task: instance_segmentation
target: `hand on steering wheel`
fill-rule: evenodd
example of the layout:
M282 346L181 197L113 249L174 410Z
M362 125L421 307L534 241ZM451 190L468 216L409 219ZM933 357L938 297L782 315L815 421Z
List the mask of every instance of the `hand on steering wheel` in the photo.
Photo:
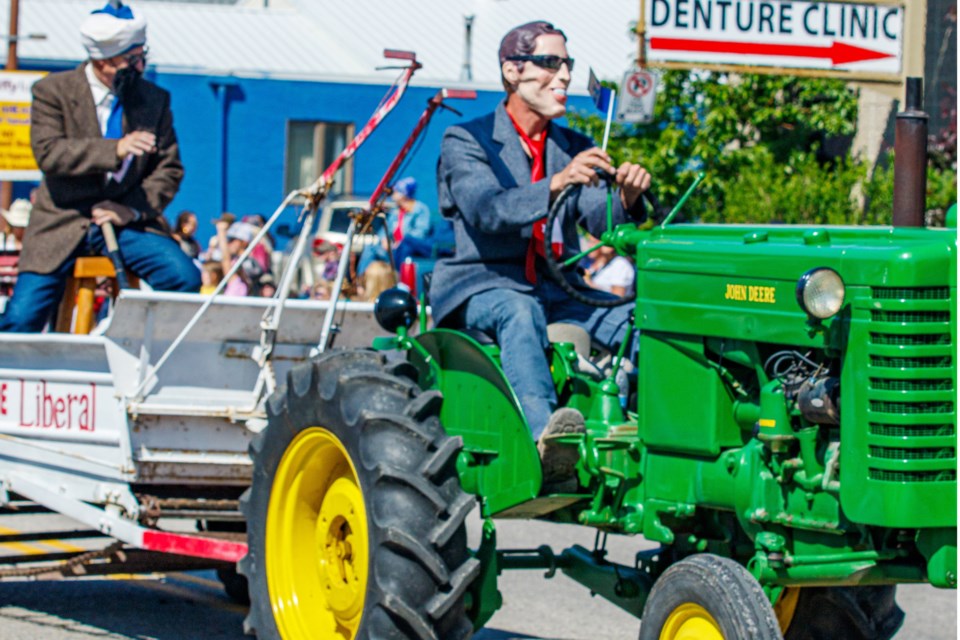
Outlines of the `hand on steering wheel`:
M603 173L613 175L614 170L609 157L606 153L597 147L593 147L576 155L563 170L552 176L550 182L550 190L552 198L556 199L564 188L573 185L599 185L600 177Z
M652 180L649 172L639 164L624 163L616 170L615 181L620 187L620 197L625 210L631 209L638 199L650 188Z
M613 307L621 305L634 299L637 294L633 288L627 295L611 299L595 297L584 293L573 286L566 278L563 273L576 265L583 258L605 246L610 246L610 242L601 238L599 243L576 255L562 260L556 257L551 250L545 250L545 260L549 274L559 287L573 299L586 305L601 307ZM582 184L571 184L566 186L552 204L548 212L544 228L550 229L554 228L555 221L568 197L575 191L581 188ZM597 169L594 174L598 180L602 179L609 184L615 182L617 176ZM607 213L608 231L612 231L612 216Z

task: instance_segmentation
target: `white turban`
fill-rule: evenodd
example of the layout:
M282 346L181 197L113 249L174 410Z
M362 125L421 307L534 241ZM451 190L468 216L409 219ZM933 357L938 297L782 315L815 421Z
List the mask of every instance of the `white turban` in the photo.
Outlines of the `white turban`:
M82 43L88 53L90 59L107 59L124 53L135 47L146 45L146 21L139 15L134 15L131 9L116 0L112 0L102 9L92 13L83 23L80 28Z

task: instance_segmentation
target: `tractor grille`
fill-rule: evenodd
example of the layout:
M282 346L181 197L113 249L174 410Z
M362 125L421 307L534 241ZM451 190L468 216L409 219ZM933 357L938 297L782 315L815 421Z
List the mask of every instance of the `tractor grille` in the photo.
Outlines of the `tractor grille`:
M955 351L951 317L954 307L949 287L920 287L916 288L872 288L871 293L870 329L867 350L870 375L866 392L869 454L867 458L868 479L886 483L917 483L956 481L956 406Z
M878 300L949 300L950 296L950 292L949 287L918 287L914 288L872 288L873 299Z
M905 323L940 323L949 322L950 316L949 312L932 312L896 311L872 311L872 319L876 322Z

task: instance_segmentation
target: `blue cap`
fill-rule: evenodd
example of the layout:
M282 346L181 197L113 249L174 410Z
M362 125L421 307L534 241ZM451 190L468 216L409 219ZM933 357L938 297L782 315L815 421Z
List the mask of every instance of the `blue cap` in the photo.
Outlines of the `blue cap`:
M417 190L417 181L412 177L406 177L396 182L393 186L393 192L407 198L414 198Z
M94 14L102 13L111 15L116 18L132 20L134 19L134 15L130 7L123 5L122 0L111 0L101 9L90 12Z

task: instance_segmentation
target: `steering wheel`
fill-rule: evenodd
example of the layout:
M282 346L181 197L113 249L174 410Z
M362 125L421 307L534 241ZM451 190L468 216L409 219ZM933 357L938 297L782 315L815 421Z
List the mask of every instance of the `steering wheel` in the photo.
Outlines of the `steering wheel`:
M600 248L606 246L611 246L609 242L602 240L597 245L570 258L557 258L551 248L547 246L544 255L548 273L553 281L566 293L573 299L587 305L606 308L615 307L634 300L636 296L636 288L632 287L626 296L618 296L611 299L603 299L586 294L572 285L564 275L575 267L582 258L588 256ZM564 187L549 209L544 226L545 233L548 237L565 202L573 193L581 188L581 184L572 184ZM612 221L610 195L608 191L607 232L612 231ZM603 171L597 170L602 180L608 184L608 190L615 177Z

